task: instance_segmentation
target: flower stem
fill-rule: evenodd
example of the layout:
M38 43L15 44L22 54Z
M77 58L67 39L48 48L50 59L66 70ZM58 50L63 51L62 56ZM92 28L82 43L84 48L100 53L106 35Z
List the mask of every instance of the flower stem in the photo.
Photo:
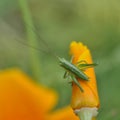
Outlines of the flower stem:
M34 27L32 19L29 8L27 0L19 0L18 3L19 1L19 6L20 6L23 18L25 24L26 32L26 36L28 41L28 45L31 45L37 47L38 44L37 41L36 35L34 31L33 32ZM31 48L29 48L30 56L30 63L33 75L35 78L35 79L40 80L40 62L39 57L36 51L35 51Z
M78 116L80 120L91 120L96 116L98 112L97 113L97 108L81 108L80 110L76 110L75 112Z

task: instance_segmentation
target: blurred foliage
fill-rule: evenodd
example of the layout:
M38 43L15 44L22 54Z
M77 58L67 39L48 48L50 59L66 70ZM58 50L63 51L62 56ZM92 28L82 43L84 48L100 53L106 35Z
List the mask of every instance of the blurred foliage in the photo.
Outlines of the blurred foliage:
M120 68L120 35L120 2L117 0L104 0L98 1L94 0L88 1L90 0L28 0L29 4L34 23L37 29L37 33L41 35L42 38L46 40L49 45L55 52L57 54L68 59L69 47L69 43L73 40L81 41L85 44L88 45L91 50L93 57L94 61L98 61L99 65L96 69L97 79L101 102L101 109L98 118L104 120L113 120L111 119L119 120L120 106L120 93L119 95L120 86L119 74ZM1 0L0 3L0 55L1 53L0 62L0 66L1 70L10 67L18 67L33 77L32 72L29 61L30 61L29 51L30 47L29 46L25 46L16 40L24 40L26 43L25 35L26 37L24 25L20 9L17 1L13 0ZM71 87L67 83L62 77L64 72L62 68L60 68L55 58L49 55L45 54L35 50L38 54L40 59L40 70L41 68L40 77L40 83L44 84L57 90L60 96L59 101L57 108L70 103ZM41 48L41 44L38 46ZM42 49L45 49L44 46Z

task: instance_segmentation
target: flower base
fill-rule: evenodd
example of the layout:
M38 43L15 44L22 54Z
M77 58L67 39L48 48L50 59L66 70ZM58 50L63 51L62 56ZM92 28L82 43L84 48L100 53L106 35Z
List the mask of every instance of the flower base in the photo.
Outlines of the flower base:
M85 107L85 108L78 109L74 111L76 115L79 115L77 116L81 119L79 120L92 120L93 117L97 116L98 112L97 110L98 110L96 107L92 108Z

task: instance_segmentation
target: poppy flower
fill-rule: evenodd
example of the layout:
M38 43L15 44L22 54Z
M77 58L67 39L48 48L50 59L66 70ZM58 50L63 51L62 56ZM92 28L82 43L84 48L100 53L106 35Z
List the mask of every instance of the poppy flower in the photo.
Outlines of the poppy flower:
M18 69L7 69L9 70L0 71L0 120L74 120L79 120L79 119L73 112L72 108L70 107L65 107L58 110L52 111L52 110L55 106L57 102L58 97L57 93L53 90L49 88L43 87L45 86L35 84L33 81L33 80L20 70Z
M94 68L92 67L93 68L88 68L83 71L89 78L89 80L87 81L84 80L79 78L76 78L82 87L84 91L84 92L81 91L77 85L73 82L72 85L72 91L71 106L75 113L78 114L82 114L80 115L79 115L81 119L82 120L83 117L84 116L88 117L86 114L90 114L89 116L89 119L83 119L84 120L91 120L92 118L93 117L97 115L97 111L99 107L100 104L99 99L97 87L95 75ZM76 64L82 61L86 62L87 64L91 64L93 63L90 51L87 47L88 46L86 46L79 42L78 43L74 41L73 41L70 46L70 53L73 59L72 58L72 63L75 64ZM86 115L83 115L84 114Z

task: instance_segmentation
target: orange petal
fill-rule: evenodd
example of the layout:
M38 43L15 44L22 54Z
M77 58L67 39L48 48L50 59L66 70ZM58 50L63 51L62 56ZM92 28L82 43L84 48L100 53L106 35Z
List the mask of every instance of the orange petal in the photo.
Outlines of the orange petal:
M80 79L78 79L78 80L80 84L84 90L84 92L81 92L79 88L73 83L72 90L72 96L71 105L73 109L79 109L83 107L99 107L99 100L97 88L95 75L94 70L94 68L87 68L89 69L85 70L85 74L89 77L89 81L84 81ZM73 42L72 42L70 46L70 52L73 57L73 64L77 64L76 63L84 60L85 61L90 64L91 63L93 63L92 60L90 52L88 48L81 43Z
M55 92L50 89L45 88L41 86L39 86L32 82L32 80L19 70L15 69L11 70L7 70L2 72L0 72L0 120L43 120L45 116L45 113L53 107L56 102L57 96Z
M63 108L56 111L52 113L48 116L47 116L46 120L79 120L79 119L74 113L71 107L68 106L68 107Z

